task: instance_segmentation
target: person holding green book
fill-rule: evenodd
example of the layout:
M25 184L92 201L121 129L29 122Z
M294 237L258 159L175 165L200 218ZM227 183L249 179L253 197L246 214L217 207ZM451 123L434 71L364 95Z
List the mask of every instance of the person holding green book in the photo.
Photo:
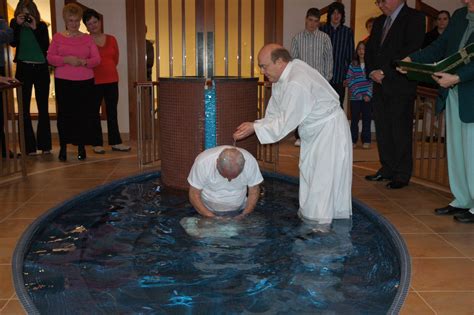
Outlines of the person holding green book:
M458 68L454 74L439 72L434 73L433 78L439 86L439 96L437 102L437 111L446 110L447 158L450 187L455 199L445 207L435 209L436 215L453 215L456 221L464 223L474 223L474 62L470 62ZM474 42L474 0L462 0L467 6L455 11L447 28L439 38L425 48L408 56L403 61L423 63L433 63L447 57Z

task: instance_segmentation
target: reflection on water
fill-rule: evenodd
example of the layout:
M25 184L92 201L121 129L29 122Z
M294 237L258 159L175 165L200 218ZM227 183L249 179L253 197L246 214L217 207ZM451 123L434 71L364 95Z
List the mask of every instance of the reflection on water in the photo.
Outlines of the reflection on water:
M91 314L96 313L184 314L193 313L212 314L216 313L239 314L263 313L268 314L384 314L390 306L397 290L400 274L399 264L390 243L377 227L355 209L353 220L335 220L328 234L317 233L297 217L298 203L298 186L276 179L265 178L264 193L254 213L240 221L230 220L203 219L196 214L188 202L186 193L156 189L159 179L141 183L132 183L90 200L82 202L46 225L35 240L25 258L24 279L30 296L41 313Z

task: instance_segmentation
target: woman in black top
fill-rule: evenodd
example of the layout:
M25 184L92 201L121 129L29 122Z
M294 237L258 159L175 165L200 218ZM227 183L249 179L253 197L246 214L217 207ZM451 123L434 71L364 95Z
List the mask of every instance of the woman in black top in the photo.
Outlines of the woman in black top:
M25 144L26 154L32 155L36 154L37 149L42 150L43 154L49 154L51 150L51 135L49 113L48 107L50 83L50 77L46 55L49 45L49 36L47 26L45 22L41 21L40 14L35 3L32 1L21 0L16 7L13 18L10 23L10 27L14 30L14 38L10 45L16 47L16 51L14 61L17 64L15 77L23 83L22 92L24 111ZM38 112L37 140L35 136L32 125L30 111L30 106L32 90L33 85L35 88L35 93Z

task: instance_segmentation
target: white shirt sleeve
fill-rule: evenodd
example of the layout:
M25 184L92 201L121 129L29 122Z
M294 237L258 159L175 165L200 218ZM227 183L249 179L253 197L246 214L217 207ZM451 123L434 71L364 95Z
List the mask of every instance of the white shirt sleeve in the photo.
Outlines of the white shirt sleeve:
M206 168L205 163L202 163L198 155L192 167L187 179L189 184L195 188L199 190L203 189L206 183L207 182L205 182L208 177L207 175L206 177Z

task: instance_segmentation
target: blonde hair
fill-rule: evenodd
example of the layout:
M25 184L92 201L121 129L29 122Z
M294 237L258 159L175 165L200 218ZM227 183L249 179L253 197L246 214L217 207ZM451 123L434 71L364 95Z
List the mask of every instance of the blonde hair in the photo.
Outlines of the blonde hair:
M65 22L68 17L73 16L79 17L79 19L81 19L83 14L83 10L82 7L75 3L69 3L65 5L63 9L63 18Z

